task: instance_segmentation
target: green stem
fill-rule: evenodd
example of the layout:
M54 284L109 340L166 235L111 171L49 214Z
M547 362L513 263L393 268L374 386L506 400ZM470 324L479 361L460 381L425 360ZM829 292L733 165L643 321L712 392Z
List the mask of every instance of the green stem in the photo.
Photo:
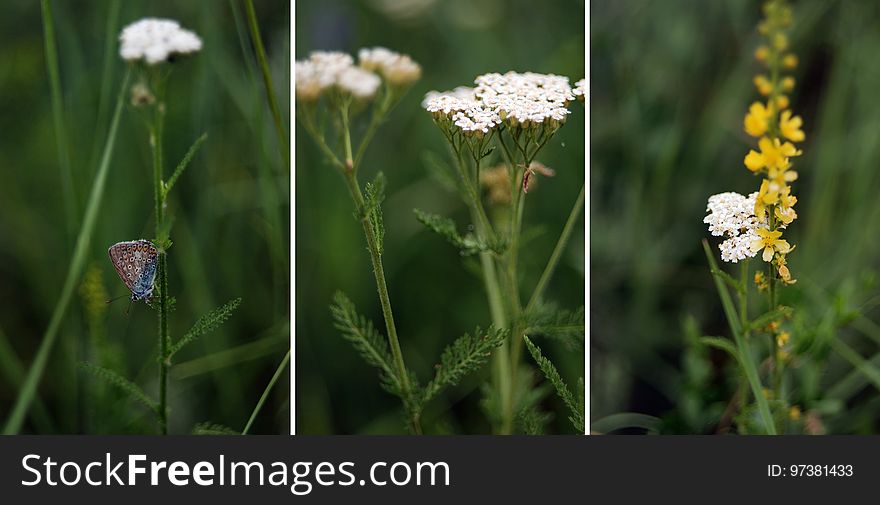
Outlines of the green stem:
M284 128L282 117L275 93L265 49L263 45L255 11L252 0L245 0L245 5L251 39L254 47L262 74L268 100L279 142L279 148L286 167L289 172L290 166L290 159L289 146L287 134Z
M749 342L748 333L745 326L741 324L732 300L725 284L720 275L712 273L713 279L729 325L737 347L739 361L753 394L766 433L772 435L776 434L776 428L761 384L756 365L753 360ZM720 271L718 266L708 242L709 241L702 240L703 247L712 272Z
M738 291L740 316L740 320L743 327L746 327L748 323L748 286L749 260L745 259L740 264L740 288Z
M403 396L408 399L408 403L413 403L413 392L408 372L405 365L395 325L380 252L378 240L365 208L365 202L360 188L352 171L345 173L345 178L362 224L369 251L383 315L389 342L396 369L401 383ZM407 405L411 420L411 427L416 434L421 434L418 412L411 410L411 405Z
M284 358L277 368L261 396L241 434L246 435L249 431L256 417L262 408L264 404L275 384L290 361L290 351L289 349Z
M153 159L156 238L159 248L159 259L157 274L159 286L158 334L159 372L159 402L158 417L160 433L164 435L168 434L167 419L167 396L168 356L167 352L169 340L167 316L168 285L167 274L167 248L168 239L164 221L165 195L163 177L163 164L162 137L164 118L164 101L160 98L155 107L154 123L151 129L151 142Z
M42 19L44 31L45 57L51 92L51 104L55 134L59 169L61 173L62 196L67 224L67 238L69 241L76 226L76 220L78 213L72 172L69 146L64 118L64 110L61 91L60 76L53 18L49 0L41 0Z
M585 185L582 185L580 192L571 210L568 218L558 239L550 258L541 275L526 308L527 313L531 311L541 300L542 295L549 281L552 276L571 235L575 224L582 210L585 198Z
M405 364L395 325L380 252L381 245L371 222L362 192L356 178L356 168L353 163L348 111L348 105L344 104L342 108L342 122L345 151L345 160L344 176L362 226L370 254L374 276L378 291L390 347L405 399L405 406L408 412L412 431L416 434L422 433L417 409L409 374Z
M98 170L94 180L82 223L58 303L55 306L48 327L43 335L38 351L24 381L12 410L3 429L3 434L15 434L19 432L28 410L36 395L36 391L48 360L73 292L78 283L85 264L90 242L101 206L112 154L115 144L117 132L129 76L127 71L123 80Z

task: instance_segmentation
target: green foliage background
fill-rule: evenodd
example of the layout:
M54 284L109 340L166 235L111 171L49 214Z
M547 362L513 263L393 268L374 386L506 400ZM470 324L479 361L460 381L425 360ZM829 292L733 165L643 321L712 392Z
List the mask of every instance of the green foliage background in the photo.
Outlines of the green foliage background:
M746 194L757 190L758 183L741 164L752 143L741 129L747 106L759 97L750 81L759 68L752 55L760 42L756 27L761 15L761 1L666 2L627 0L591 3L591 414L594 421L615 413L630 411L661 417L651 429L674 433L713 433L735 386L732 365L724 352L706 349L697 342L700 335L729 335L699 240L709 235L702 220L708 195L731 190ZM789 400L805 412L814 412L829 433L876 433L880 425L880 397L877 393L880 335L876 307L880 212L880 135L880 59L880 4L873 2L802 0L790 2L796 15L790 45L800 59L791 108L804 118L807 139L796 165L801 178L794 184L799 218L786 233L798 247L788 260L798 284L783 290L781 303L794 307L796 316L791 323L795 360L788 384ZM643 418L630 417L633 426L645 424Z
M380 129L364 157L361 185L383 170L387 180L384 220L386 228L384 262L394 313L407 365L426 383L445 346L464 333L489 324L489 313L476 257L462 258L456 249L417 221L413 209L451 216L462 230L470 223L465 205L429 174L430 158L448 161L447 143L420 104L425 92L473 84L474 77L485 72L530 71L567 75L574 81L584 76L584 3L580 1L531 2L523 0L377 1L301 1L296 4L295 58L306 58L311 50L341 50L354 54L361 47L383 46L410 55L423 66L423 75ZM384 327L365 243L342 178L322 157L307 134L296 126L296 433L401 433L405 427L398 400L381 389L375 370L367 365L335 329L328 307L336 290L344 290L359 310L379 328ZM525 297L536 283L584 180L584 108L573 102L571 118L540 155L540 161L557 170L555 179L543 179L529 195L524 216L528 239L521 254ZM486 433L490 428L481 410L479 384L487 377L488 367L442 394L422 416L428 433ZM581 218L545 298L564 308L575 309L583 305L585 256ZM584 373L583 350L567 348L555 341L541 340L541 347L572 387ZM572 433L571 423L562 415L555 416L550 432ZM550 394L544 409L566 413L563 402Z
M202 131L209 137L173 191L168 212L175 221L169 258L169 283L177 304L169 319L172 335L179 338L199 316L233 298L242 297L241 306L223 326L184 349L175 358L169 389L171 433L187 433L199 422L217 423L241 430L289 345L288 307L289 177L279 152L261 80L250 48L242 3L236 1L156 2L53 2L65 122L70 148L76 213L65 213L44 49L40 2L17 0L0 4L0 187L0 418L6 419L58 298L126 64L118 56L117 36L122 26L146 16L173 18L202 37L205 46L198 55L174 63L167 93L166 177ZM87 267L92 306L79 288L74 296L23 432L50 433L155 433L155 423L147 410L75 367L87 360L113 369L156 395L156 313L140 302L126 315L127 299L105 306L101 298L129 294L107 258L107 247L118 241L153 237L151 160L146 130L137 114L126 104L113 156L104 201L90 247ZM282 110L289 110L289 7L282 2L259 0L255 3ZM285 379L277 385L251 431L258 433L287 433L289 425L289 386ZM111 49L110 68L103 66L109 26ZM114 3L121 5L117 21L108 20ZM274 235L283 249L273 252L268 244Z

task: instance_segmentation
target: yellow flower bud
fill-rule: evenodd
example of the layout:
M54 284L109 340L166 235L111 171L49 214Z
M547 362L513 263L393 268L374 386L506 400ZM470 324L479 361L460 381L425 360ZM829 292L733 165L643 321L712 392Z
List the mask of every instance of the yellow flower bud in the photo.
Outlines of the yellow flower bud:
M793 69L797 67L798 63L798 59L796 55L792 54L788 54L783 57L782 63L785 68L789 69Z
M785 34L781 33L777 33L773 39L773 45L776 50L780 52L785 50L788 46L788 40Z
M762 45L757 48L754 53L755 59L761 62L765 62L768 58L770 49L766 46Z
M772 92L772 85L768 78L764 74L760 74L754 77L753 81L759 93L766 96Z
M781 84L782 88L786 91L790 91L794 88L795 84L795 80L794 78L789 76L782 79Z

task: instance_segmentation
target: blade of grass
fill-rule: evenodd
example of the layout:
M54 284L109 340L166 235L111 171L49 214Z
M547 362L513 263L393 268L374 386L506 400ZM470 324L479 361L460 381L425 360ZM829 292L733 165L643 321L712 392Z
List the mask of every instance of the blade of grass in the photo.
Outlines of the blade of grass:
M112 119L99 168L93 183L83 220L60 297L54 309L48 326L41 341L39 348L3 430L3 434L16 434L20 430L27 412L36 394L38 386L45 368L73 292L78 283L86 262L88 248L102 202L110 161L115 143L118 126L124 102L125 92L129 78L127 71L122 82L114 114Z
M756 366L752 358L747 336L743 333L738 314L731 298L730 294L725 285L725 281L719 276L713 274L713 279L720 297L725 314L732 331L739 354L742 367L750 386L767 434L776 434L775 426L766 397L765 398ZM707 241L704 238L702 242L704 250L712 271L720 270Z
M108 110L112 96L112 78L117 45L117 39L119 31L119 16L121 4L120 0L110 0L106 23L101 83L99 94L95 126L95 131L104 131L106 127ZM94 166L100 153L100 138L96 135L89 161L89 167Z
M609 433L618 430L628 428L638 428L643 429L649 432L656 433L661 423L660 419L652 416L636 413L617 413L591 422L590 427L591 431L597 433Z
M42 24L43 24L46 65L48 74L51 94L51 103L62 190L62 196L67 224L67 239L71 238L77 225L76 221L78 214L71 167L70 153L65 122L60 80L54 22L49 0L41 0Z
M19 389L24 381L25 373L24 367L15 351L10 344L3 329L0 327L0 369L5 379L13 389ZM41 400L37 398L34 403L34 407L31 413L31 417L40 433L53 433L56 431L51 421L47 411Z
M289 145L280 110L275 93L268 62L263 44L255 11L252 0L245 0L246 13L248 20L248 25L254 50L257 56L263 79L266 90L267 98L272 115L275 127L278 135L279 147L288 172L290 171Z
M574 224L579 216L584 203L585 195L585 184L582 187L563 229L549 260L543 271L539 280L525 310L526 313L530 312L541 299L543 292L557 265L574 228Z
M851 347L838 338L831 340L831 347L842 357L851 364L854 368L876 387L880 391L880 368L874 366L870 361L863 358Z
M247 361L257 359L277 352L284 344L289 342L286 330L279 329L269 336L241 345L179 363L174 365L171 372L173 379L180 380L215 371ZM286 324L284 328L290 328Z
M256 417L262 408L269 394L280 376L290 361L290 350L288 350L284 358L277 368L273 376L264 391L241 434L246 435L250 429Z

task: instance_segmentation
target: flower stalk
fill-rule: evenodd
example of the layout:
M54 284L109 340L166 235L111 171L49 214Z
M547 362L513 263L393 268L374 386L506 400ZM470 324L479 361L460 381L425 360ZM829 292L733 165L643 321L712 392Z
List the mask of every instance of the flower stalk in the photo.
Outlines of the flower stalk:
M766 334L769 342L769 357L770 369L767 379L769 390L755 388L755 380L760 387L760 377L753 377L752 370L756 368L751 353L740 347L738 359L749 379L766 433L776 433L774 418L767 410L767 398L771 399L775 408L786 409L782 380L789 334L782 327L787 314L779 304L780 288L795 283L787 265L787 257L796 248L783 237L797 216L794 209L797 199L792 193L792 184L799 176L793 168L793 159L802 154L795 144L804 141L803 120L789 109L790 101L786 94L794 89L794 78L781 74L796 67L798 59L788 51L789 45L787 33L792 23L792 11L783 0L770 0L764 6L765 17L757 29L767 40L755 52L755 57L769 71L769 77L759 73L753 80L758 92L766 100L753 102L743 120L744 133L757 139L757 150L751 149L742 162L751 173L763 177L758 191L747 196L731 192L710 196L705 221L713 235L726 237L720 245L722 261L742 262L737 290L740 295L738 321L742 334L731 324L734 337L746 344L745 338L752 332ZM748 259L760 254L767 270L759 268L753 280L760 292L766 293L768 311L759 324L748 316ZM722 273L714 265L714 258L710 258L717 284Z

